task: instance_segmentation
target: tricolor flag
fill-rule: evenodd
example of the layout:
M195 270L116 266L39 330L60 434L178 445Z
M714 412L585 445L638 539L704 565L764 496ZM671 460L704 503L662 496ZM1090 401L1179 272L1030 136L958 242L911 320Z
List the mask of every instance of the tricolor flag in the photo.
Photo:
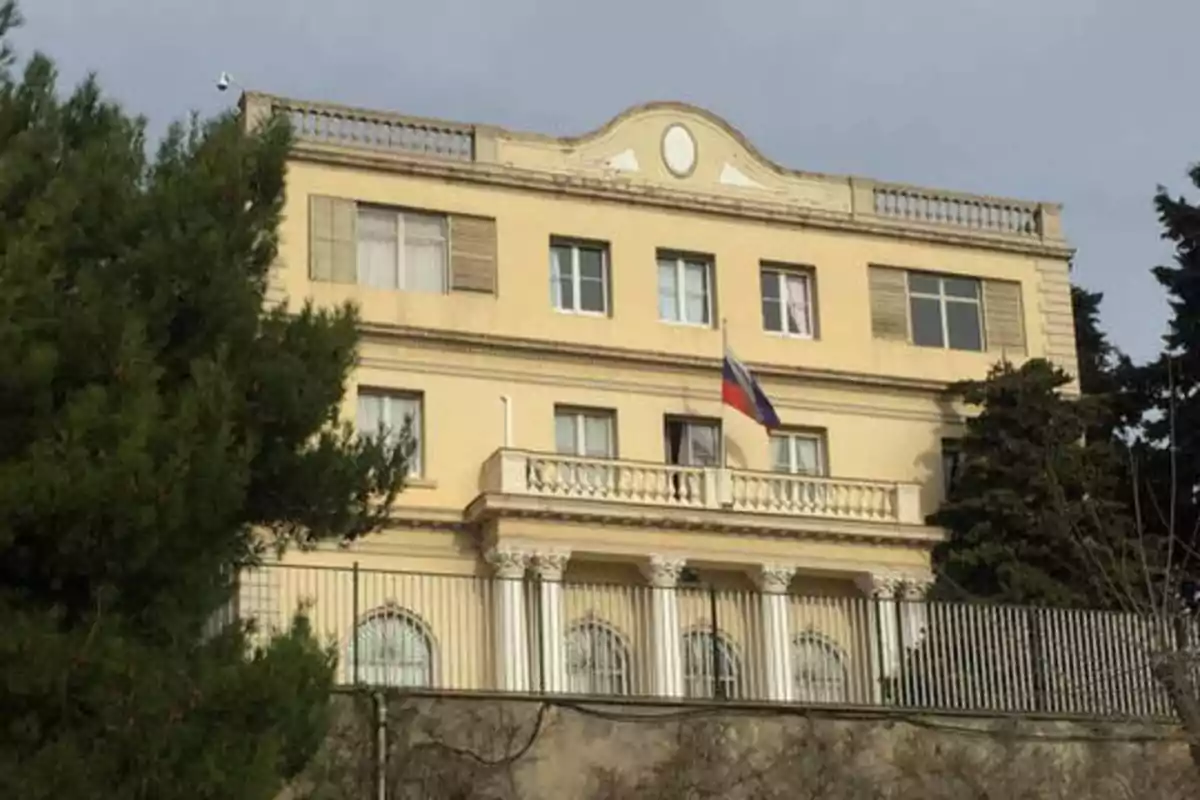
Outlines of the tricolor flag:
M724 403L742 412L769 430L780 427L781 422L770 402L750 372L727 347L724 356L722 382L722 399Z

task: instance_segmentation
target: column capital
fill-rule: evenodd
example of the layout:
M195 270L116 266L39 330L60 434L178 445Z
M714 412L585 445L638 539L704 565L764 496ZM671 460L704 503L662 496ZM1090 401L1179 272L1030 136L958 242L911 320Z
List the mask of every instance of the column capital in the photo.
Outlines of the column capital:
M680 575L686 563L686 559L681 557L656 554L649 556L648 561L641 566L642 571L655 588L674 588L677 584Z
M546 581L561 581L570 556L570 550L558 550L540 551L532 555L532 566L539 578Z
M492 566L496 573L497 577L504 579L519 579L523 578L530 561L530 553L526 550L510 546L501 545L488 550L485 556L486 561Z
M771 563L773 564L763 564L760 568L758 579L760 590L765 593L778 594L786 592L797 569L795 565Z
M932 576L922 573L907 573L895 571L882 571L860 574L856 579L856 584L866 595L883 599L892 599L912 601L923 599L929 587L933 582Z

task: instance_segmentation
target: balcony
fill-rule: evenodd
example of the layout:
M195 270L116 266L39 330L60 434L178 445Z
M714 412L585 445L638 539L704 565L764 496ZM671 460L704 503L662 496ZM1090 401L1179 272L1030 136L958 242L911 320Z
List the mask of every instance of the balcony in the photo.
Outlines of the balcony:
M918 483L833 478L716 467L695 467L656 463L589 458L509 449L496 450L484 465L481 486L483 497L541 498L575 504L604 504L611 507L638 506L649 509L718 512L777 521L800 518L895 526L924 526Z

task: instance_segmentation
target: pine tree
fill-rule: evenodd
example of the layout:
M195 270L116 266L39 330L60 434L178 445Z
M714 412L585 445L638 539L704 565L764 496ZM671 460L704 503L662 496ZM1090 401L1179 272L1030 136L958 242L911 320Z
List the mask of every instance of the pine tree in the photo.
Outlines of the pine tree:
M173 128L149 159L142 124L105 99L93 78L60 100L52 61L36 54L17 75L7 46L0 81L0 627L0 720L0 797L270 798L303 767L322 737L332 678L332 655L311 635L303 619L253 651L239 625L207 636L212 618L230 598L233 577L271 546L355 538L379 527L399 485L406 447L358 439L336 419L357 342L354 309L263 311L268 271L276 259L290 131L281 120L247 133L234 113ZM0 35L6 43L19 15L9 1L0 7Z
M1071 377L1042 359L1034 359L1017 368L1005 361L992 369L985 381L965 381L954 388L965 403L981 411L967 421L962 445L963 463L945 504L929 520L949 530L949 537L933 554L939 575L937 593L943 597L1073 607L1109 606L1114 602L1108 582L1116 575L1128 582L1127 511L1113 490L1118 474L1110 442L1084 442L1083 435L1096 413L1088 401L1064 398L1059 391Z

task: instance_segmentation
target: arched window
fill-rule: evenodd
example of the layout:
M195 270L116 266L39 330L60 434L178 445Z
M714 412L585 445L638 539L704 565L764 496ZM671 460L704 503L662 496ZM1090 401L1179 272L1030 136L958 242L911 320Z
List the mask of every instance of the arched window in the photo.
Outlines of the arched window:
M847 693L847 672L843 655L839 647L816 633L802 633L795 637L792 644L793 683L795 700L799 702L845 702Z
M741 671L738 657L729 641L722 635L717 636L715 649L711 630L696 630L685 634L683 638L683 667L685 696L696 698L713 698L715 690L717 698L736 698L741 696ZM717 663L714 671L714 654Z
M346 669L354 681L371 685L406 687L429 687L432 683L433 644L425 625L409 612L399 609L391 609L371 615L359 624L354 642L348 648Z
M625 643L620 635L605 623L595 620L585 620L571 627L567 635L565 653L568 687L570 693L602 695L624 695L629 693L629 653Z

